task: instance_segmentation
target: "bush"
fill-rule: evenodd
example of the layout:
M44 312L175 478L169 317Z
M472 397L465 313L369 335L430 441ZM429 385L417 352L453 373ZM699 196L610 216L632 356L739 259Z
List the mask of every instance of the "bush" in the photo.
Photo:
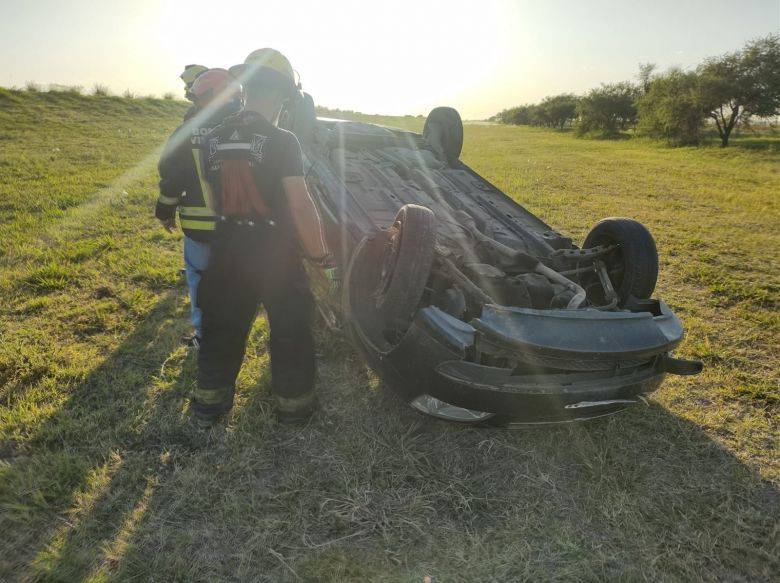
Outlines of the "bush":
M123 97L127 99L131 99L135 98L135 95L131 90L127 89L123 92L122 97Z
M105 85L99 84L95 84L92 91L93 95L98 96L105 96L109 95L109 90L107 86Z
M41 91L41 90L40 86L36 83L31 81L28 81L25 85L25 90L32 93L37 93Z
M163 99L166 100L174 100L175 98L175 96L173 92L167 92L163 94Z
M588 133L601 133L605 135L613 135L635 126L637 119L636 101L640 90L630 82L623 82L611 84L604 84L600 87L592 90L585 96L579 100L577 110L579 118L577 126L578 134L582 135Z
M671 143L681 145L699 144L706 111L702 100L700 78L695 72L684 72L679 69L673 69L666 73L655 77L649 83L647 91L638 101L639 121L638 132L647 136L664 139Z

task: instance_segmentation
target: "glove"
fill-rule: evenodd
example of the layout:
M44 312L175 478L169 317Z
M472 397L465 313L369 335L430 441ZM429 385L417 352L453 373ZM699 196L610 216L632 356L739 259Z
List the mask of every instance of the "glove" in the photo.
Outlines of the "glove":
M340 270L335 266L329 266L324 268L324 274L330 283L329 295L337 295L341 287L341 277Z
M328 266L330 267L325 267L324 272L326 277L331 283L338 282L340 283L341 279L341 275L338 267L334 266Z

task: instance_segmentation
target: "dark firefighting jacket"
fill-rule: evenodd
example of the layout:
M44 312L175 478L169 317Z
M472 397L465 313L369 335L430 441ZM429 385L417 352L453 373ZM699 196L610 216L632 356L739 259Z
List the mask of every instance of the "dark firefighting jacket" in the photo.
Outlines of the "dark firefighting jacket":
M174 217L178 207L180 224L186 236L201 242L210 242L216 226L216 218L211 201L210 190L201 165L200 147L203 140L211 128L236 111L236 106L230 106L201 121L197 115L191 117L176 129L166 144L158 164L159 179L159 193L154 215L161 220L168 220Z
M293 176L303 176L301 149L296 137L290 132L276 127L259 114L251 111L242 111L236 115L228 117L209 132L202 150L202 167L214 195L213 204L218 213L226 218L249 219L261 217L272 221L277 229L293 234L292 219L282 183L283 178Z

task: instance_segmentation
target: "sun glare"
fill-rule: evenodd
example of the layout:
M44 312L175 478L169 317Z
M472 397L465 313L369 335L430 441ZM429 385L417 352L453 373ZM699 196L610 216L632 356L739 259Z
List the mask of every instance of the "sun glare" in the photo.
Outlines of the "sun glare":
M397 0L393 2L343 0L253 1L215 2L203 0L138 0L125 4L40 0L6 5L0 23L0 52L5 60L0 72L0 86L24 87L27 83L77 85L88 90L98 84L119 95L127 90L137 95L172 93L184 97L178 76L186 63L227 67L242 61L251 50L273 46L287 55L299 73L304 87L320 105L380 114L425 114L437 105L452 105L467 119L484 119L506 108L566 92L582 94L602 83L634 79L640 62L655 63L661 71L671 66L694 67L704 58L737 48L750 38L777 30L777 3L769 0L745 3L738 21L728 21L727 10L703 10L704 1L643 3L596 0L586 2L517 0Z
M188 2L186 10L177 4L165 4L159 14L157 36L166 53L157 66L167 68L174 80L181 65L194 62L226 67L242 60L251 50L265 46L277 48L287 55L300 75L303 86L321 105L390 114L424 114L436 105L453 104L460 107L466 117L490 114L495 108L483 88L500 80L503 56L507 53L509 2L463 3L454 2L415 2L401 0L393 3L351 2L302 2L231 3L229 11L214 12L212 3L203 1Z

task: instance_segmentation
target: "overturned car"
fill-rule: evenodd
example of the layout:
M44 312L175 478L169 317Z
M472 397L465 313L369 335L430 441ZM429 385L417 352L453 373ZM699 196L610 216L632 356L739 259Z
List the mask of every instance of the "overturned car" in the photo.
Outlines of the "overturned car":
M305 94L283 114L282 125L296 132L303 148L307 183L325 222L326 236L345 277L338 295L321 279L313 278L319 309L330 326L344 328L381 379L417 410L441 418L467 423L520 424L564 422L599 417L622 410L658 387L666 374L697 374L702 364L672 357L670 353L684 337L680 321L663 301L651 299L658 273L658 257L652 236L638 221L611 217L596 224L580 247L519 205L459 160L464 130L459 114L452 108L435 108L428 117L422 134L358 122L317 118L311 96Z

